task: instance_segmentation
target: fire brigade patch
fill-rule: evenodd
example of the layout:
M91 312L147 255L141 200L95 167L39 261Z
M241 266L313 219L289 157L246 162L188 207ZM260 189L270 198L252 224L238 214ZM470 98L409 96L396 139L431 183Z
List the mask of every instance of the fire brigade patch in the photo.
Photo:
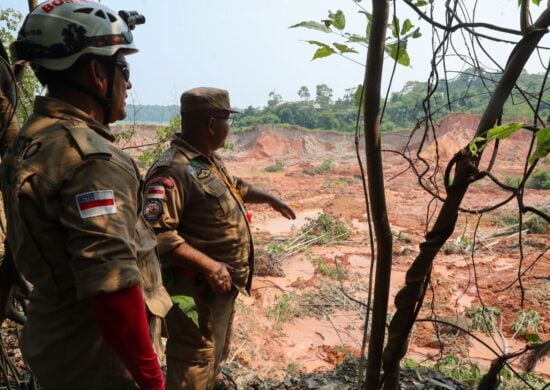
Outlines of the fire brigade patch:
M159 221L163 211L162 203L159 200L153 199L146 201L144 206L143 213L144 219L149 222Z
M114 193L113 190L101 190L99 191L94 191L85 193L77 194L75 198L80 216L84 219L97 216L110 214L114 214L117 212Z

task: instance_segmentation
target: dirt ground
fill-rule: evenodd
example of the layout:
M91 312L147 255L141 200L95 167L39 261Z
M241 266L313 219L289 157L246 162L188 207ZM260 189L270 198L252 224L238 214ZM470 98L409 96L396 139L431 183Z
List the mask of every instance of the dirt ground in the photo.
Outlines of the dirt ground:
M331 370L348 357L358 355L361 347L371 264L366 205L353 136L323 132L306 132L295 129L265 125L248 132L231 135L222 154L231 172L283 198L297 213L296 221L288 221L266 206L251 205L253 232L263 272L255 277L251 295L238 297L232 347L228 363L235 362L262 377L280 379L286 374ZM498 332L487 335L477 331L472 332L495 350L513 352L522 348L529 343L511 328L520 310L535 310L540 316L538 334L542 340L550 339L550 232L536 234L522 233L523 247L518 246L518 234L507 233L495 222L503 219L501 210L480 215L461 213L454 233L434 263L431 288L426 297L420 318L435 317L470 329L472 322L465 314L465 309L481 305L497 307L503 313L497 323ZM423 140L421 134L395 133L383 134L385 191L394 243L389 312L394 312L393 297L404 284L405 274L418 252L418 245L439 211L441 203L425 191L420 184L443 197L442 175L447 162L471 139L479 118L462 114L452 116L443 121L436 132L437 140L432 135ZM407 356L419 362L436 361L441 355L455 354L488 367L495 355L478 340L442 326L438 336L432 323L420 322L415 325ZM310 245L300 251L288 253L268 253L272 247L289 248L300 234L300 228L324 212L345 224L351 234L345 241L324 245ZM519 133L499 145L492 171L501 182L523 172L531 134ZM471 185L463 204L464 208L472 209L497 205L509 196L486 178ZM134 153L147 148L132 148L154 140L154 127L137 130L134 138L122 144ZM527 205L538 206L550 204L550 191L525 190L523 201ZM550 380L550 358L536 365L534 371ZM416 171L427 171L420 182L403 156L415 162ZM491 163L492 150L487 150L481 164L482 169ZM511 201L504 206L505 213L514 210L517 202ZM364 151L359 141L361 160L365 161ZM538 164L543 169L550 169L549 163ZM521 283L518 282L518 268L521 268ZM423 145L423 151L417 155L418 145ZM521 361L512 361L519 370ZM471 247L474 242L476 251L472 254ZM434 169L436 161L441 168Z
M347 356L356 355L361 347L365 309L353 300L364 301L368 289L371 258L360 169L355 154L354 137L337 134L283 129L267 125L248 133L231 135L229 141L233 149L224 151L223 155L234 174L281 196L298 214L297 221L287 221L265 206L250 206L253 216L252 227L259 248L293 239L304 224L321 213L326 213L345 223L353 233L347 241L332 245L312 246L299 253L279 256L285 276L257 276L254 280L251 297L239 297L231 359L267 377L282 377L285 372L307 372L332 369ZM520 254L517 233L493 237L501 228L494 224L499 212L485 213L479 221L476 215L462 214L444 253L437 255L432 275L432 292L428 292L420 318L432 315L468 328L472 322L465 314L465 308L481 305L494 306L502 311L499 331L489 336L478 331L473 333L495 350L517 351L528 343L511 328L521 308L536 311L540 316L539 336L546 341L550 335L550 264L548 250L550 234L523 234L523 258ZM424 191L403 156L389 151L384 153L386 192L390 223L395 234L390 310L394 310L393 297L403 284L406 272L418 252L418 246L442 204ZM418 361L436 360L443 346L443 353L464 356L487 367L495 356L478 341L441 328L439 340L432 324L424 322L416 325L407 356ZM427 139L421 155L430 165L427 176L432 176L442 196L442 171L434 172L433 165L438 158L442 170L451 157L471 140L479 118L469 115L455 115L444 120L437 132L438 154L433 137ZM522 133L500 143L493 171L500 180L522 173L531 135ZM464 208L478 208L496 204L505 199L508 195L486 179L472 185L464 202ZM408 141L411 159L417 160L416 151L421 141L419 133L409 139L408 134L393 133L383 137L383 149L403 151ZM524 203L539 206L550 202L549 191L526 190ZM536 365L535 372L550 378L550 359ZM315 168L330 159L331 169L315 175ZM481 168L488 166L492 150L487 150ZM282 168L275 172L266 172L266 168L277 164ZM510 201L503 209L512 211L517 204ZM476 247L474 256L468 248L475 239ZM343 270L343 275L336 277L329 270ZM522 270L521 286L517 281L518 267ZM422 169L422 163L416 162L417 169ZM426 178L425 185L434 188Z

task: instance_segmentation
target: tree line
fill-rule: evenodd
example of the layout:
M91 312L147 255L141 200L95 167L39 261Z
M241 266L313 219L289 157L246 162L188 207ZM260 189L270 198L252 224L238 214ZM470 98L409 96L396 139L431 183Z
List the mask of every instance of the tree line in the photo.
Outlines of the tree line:
M234 127L236 131L250 128L259 124L280 124L293 125L309 129L319 129L354 133L357 119L357 107L360 96L360 87L346 89L343 97L334 98L333 89L325 84L318 84L313 92L304 85L298 91L299 101L284 101L281 95L274 91L269 93L267 103L264 107L249 106L240 110L244 113L235 117ZM479 115L490 99L490 93L500 78L500 73L483 72L466 70L453 79L440 83L431 95L429 102L434 120L440 119L452 113L461 112ZM388 131L414 128L418 119L424 117L423 103L428 89L427 82L408 81L401 90L390 95L385 108L382 131ZM504 106L504 119L526 119L533 116L529 104L535 104L544 75L540 74L530 74L524 70L517 83L524 93L513 93ZM171 117L178 115L178 105L128 105L127 112L129 121L160 123L168 123ZM539 112L544 119L550 115L550 96L545 90Z

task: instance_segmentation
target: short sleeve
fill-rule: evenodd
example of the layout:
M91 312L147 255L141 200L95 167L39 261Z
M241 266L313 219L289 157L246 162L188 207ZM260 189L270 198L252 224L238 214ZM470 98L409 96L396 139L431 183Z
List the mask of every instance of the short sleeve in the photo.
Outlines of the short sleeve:
M173 250L185 241L177 230L180 220L183 202L183 195L174 177L168 173L155 173L148 179L144 188L144 193L143 218L150 224L154 230L157 238L159 253L162 255Z
M139 179L117 164L108 160L92 159L84 162L62 188L60 194L62 207L59 218L67 233L66 247L70 260L70 265L74 275L78 297L83 299L102 294L114 292L140 283L141 278L136 259L135 232L138 214L137 207L139 188Z

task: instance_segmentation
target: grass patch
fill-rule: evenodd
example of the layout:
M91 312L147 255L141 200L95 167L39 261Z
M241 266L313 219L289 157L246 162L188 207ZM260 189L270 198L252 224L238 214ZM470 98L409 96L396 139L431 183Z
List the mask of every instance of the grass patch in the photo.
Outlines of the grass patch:
M281 330L284 323L292 319L300 316L300 311L299 307L296 303L296 296L290 293L285 293L279 297L275 303L272 307L268 309L267 314L268 317L274 320L274 329Z
M271 173L283 171L285 167L283 162L279 160L276 160L275 163L264 168L264 171L267 172Z
M315 167L311 168L306 168L303 170L303 174L304 173L311 176L318 175L325 173L333 169L334 165L332 160L333 159L327 158L319 165Z

